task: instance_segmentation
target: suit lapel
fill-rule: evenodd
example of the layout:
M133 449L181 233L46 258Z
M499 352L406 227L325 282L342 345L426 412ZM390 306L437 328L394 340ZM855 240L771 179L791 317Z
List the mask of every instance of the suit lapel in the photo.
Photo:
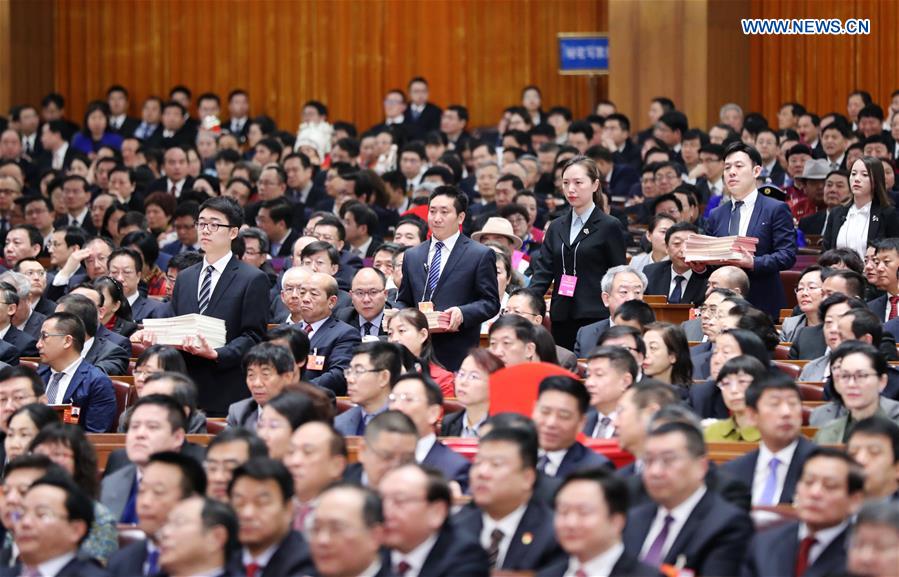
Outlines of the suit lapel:
M315 347L319 346L324 336L330 328L333 323L337 321L332 317L330 317L315 331L310 340L310 346Z
M214 308L235 278L239 267L236 257L233 254L231 259L226 266L217 283L215 289L211 295L209 304L207 310Z
M759 235L754 233L757 229L763 208L764 197L758 192L757 196L746 232L746 236L753 237L758 237Z
M570 242L570 229L573 221L574 215L573 209L570 209L566 215L562 219L562 225L558 229L562 241L565 246L570 249L572 245Z
M881 206L872 203L871 212L869 219L868 234L868 240L870 241L879 238L883 210Z
M468 248L468 244L473 241L460 234L446 262L442 267L439 279L434 291L436 294L445 283L447 279L456 265L463 257Z
M580 242L590 234L597 230L599 220L601 219L601 209L596 205L590 216L585 224L578 233L575 239L575 245ZM571 220L569 221L568 233L570 231Z
M78 389L87 372L87 368L85 365L85 360L79 366L69 383L63 397L63 403L70 403L75 391Z
M178 275L179 284L175 285L179 287L179 293L183 290L187 296L180 300L187 304L187 309L178 311L179 314L199 313L198 291L199 285L199 278L202 268L202 262L191 270Z
M792 503L793 497L798 480L801 473L801 468L805 458L805 448L803 439L799 437L797 447L792 458L785 477L780 499L780 503Z
M666 562L674 564L678 556L682 554L691 544L695 544L693 538L695 534L701 527L702 522L706 516L712 495L711 491L707 488L706 493L698 503L689 516L672 544L666 556Z

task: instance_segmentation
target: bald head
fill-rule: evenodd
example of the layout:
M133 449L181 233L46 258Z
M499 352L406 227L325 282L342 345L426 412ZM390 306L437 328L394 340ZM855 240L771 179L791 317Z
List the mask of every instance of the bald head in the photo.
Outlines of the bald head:
M295 266L285 271L282 277L282 290L292 286L298 286L308 280L312 273L303 267Z
M17 132L8 128L0 134L0 158L7 159L17 159L21 154L22 150L22 146L20 138Z
M749 280L747 274L743 269L733 266L724 266L712 272L707 283L706 297L715 289L720 288L726 288L734 291L739 295L745 298L748 294L749 290Z
M327 297L337 297L338 291L338 285L336 279L329 275L322 273L310 273L310 274L305 284L311 287L324 291Z
M298 265L302 262L301 255L303 249L310 244L317 241L316 237L308 236L302 236L295 241L292 250L293 263Z

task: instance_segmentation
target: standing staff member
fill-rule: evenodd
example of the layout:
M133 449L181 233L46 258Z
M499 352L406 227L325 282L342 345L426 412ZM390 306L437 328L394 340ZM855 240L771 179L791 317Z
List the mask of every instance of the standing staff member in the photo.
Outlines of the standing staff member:
M578 156L568 161L562 171L562 187L571 208L569 212L551 223L539 252L532 262L534 273L529 289L542 299L552 282L553 290L550 311L553 336L557 345L569 349L573 348L578 329L586 325L606 318L609 314L600 297L602 293L601 281L608 268L625 264L625 239L617 219L606 215L595 203L596 196L600 193L601 175L594 161L584 156Z

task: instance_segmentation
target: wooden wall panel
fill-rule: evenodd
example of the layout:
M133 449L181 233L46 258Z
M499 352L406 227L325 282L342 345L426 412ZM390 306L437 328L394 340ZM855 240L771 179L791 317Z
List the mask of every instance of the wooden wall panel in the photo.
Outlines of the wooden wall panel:
M750 37L750 61L751 75L750 108L762 113L774 123L780 103L795 100L821 115L835 110L845 114L848 93L855 89L867 90L886 111L893 90L899 88L899 60L895 57L899 49L899 2L876 0L755 0L752 4L752 17L760 18L869 18L871 22L871 35L846 36L826 35L774 35Z
M334 1L258 0L252 2L224 0L56 0L55 39L55 85L69 99L69 115L78 119L88 101L102 96L108 84L121 83L132 91L132 114L138 114L141 100L152 94L164 94L175 84L187 84L196 94L211 90L224 97L231 88L242 87L250 93L253 114L269 113L285 130L294 130L300 119L302 102L315 97L330 106L332 119L351 119L364 128L381 120L383 92L392 87L405 87L409 77L422 74L430 80L432 100L443 106L454 103L468 105L474 125L494 124L505 106L520 103L520 89L531 82L542 87L545 107L566 104L578 115L587 115L592 100L587 79L557 75L556 32L599 31L607 30L607 0L356 0ZM608 84L604 77L598 82L597 96L606 96Z

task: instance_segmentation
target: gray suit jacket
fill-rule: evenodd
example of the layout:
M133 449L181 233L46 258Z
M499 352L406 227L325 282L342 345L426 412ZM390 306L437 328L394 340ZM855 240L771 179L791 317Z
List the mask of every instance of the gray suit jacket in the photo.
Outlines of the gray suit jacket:
M117 522L121 517L130 495L132 485L136 480L136 473L137 467L133 464L128 464L103 478L101 485L100 501L110 512Z
M563 347L557 345L556 348L557 357L560 366L568 370L577 373L577 363L578 357L571 351Z
M681 327L684 331L688 341L702 341L703 337L701 322L701 319L697 318L682 322Z
M227 427L242 427L254 432L256 431L258 418L258 406L252 397L234 403L229 406L226 422Z
M814 437L814 441L819 444L838 444L843 443L846 436L846 431L849 426L849 416L848 412L842 416L823 424ZM899 424L899 402L884 397L880 397L880 403L875 416L889 419L895 423Z
M784 320L781 331L781 342L793 342L799 331L807 325L806 315L802 312L801 314L789 317Z
M811 361L804 366L800 374L799 381L811 381L815 382L824 381L825 371L829 364L829 356L824 355Z
M834 421L848 416L848 411L843 404L833 401L817 407L811 413L809 419L809 425L815 427L823 427ZM880 397L880 408L890 420L896 421L899 425L899 401L892 400L885 397Z
M362 409L358 406L353 406L352 408L336 416L334 420L334 426L343 436L353 436L357 435L358 428L362 419Z

